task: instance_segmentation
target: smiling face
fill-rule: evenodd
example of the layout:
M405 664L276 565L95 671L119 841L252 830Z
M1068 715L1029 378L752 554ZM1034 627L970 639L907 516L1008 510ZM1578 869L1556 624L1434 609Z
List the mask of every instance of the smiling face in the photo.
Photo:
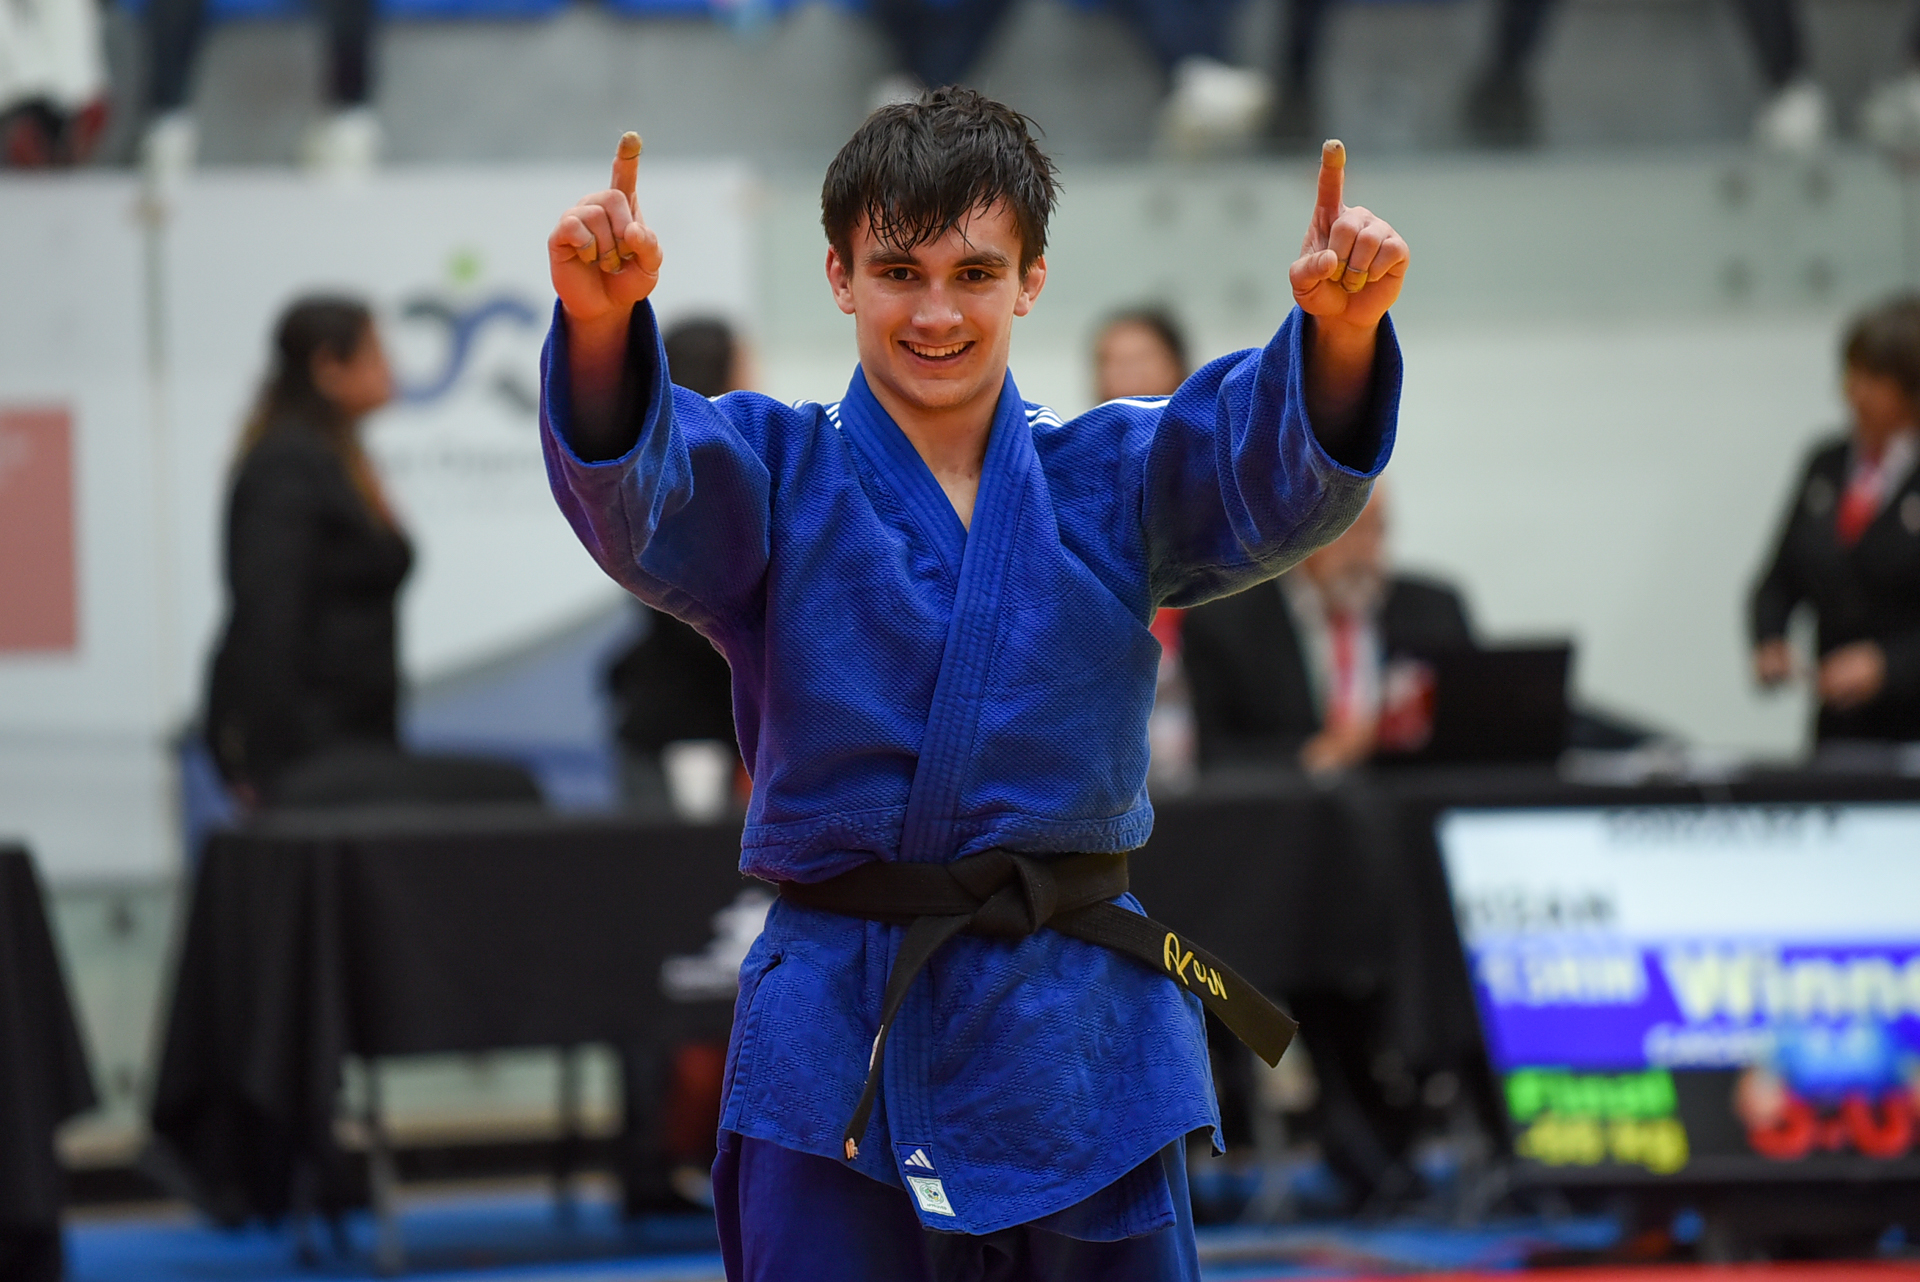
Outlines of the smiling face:
M1013 318L1028 314L1044 283L1046 268L1042 257L1021 273L1022 244L1014 219L1004 205L997 203L966 218L946 234L905 251L872 237L864 221L854 229L845 261L837 248L828 250L827 274L840 310L854 317L860 363L878 400L910 434L916 425L938 431L948 424L963 428L991 415L1006 373Z

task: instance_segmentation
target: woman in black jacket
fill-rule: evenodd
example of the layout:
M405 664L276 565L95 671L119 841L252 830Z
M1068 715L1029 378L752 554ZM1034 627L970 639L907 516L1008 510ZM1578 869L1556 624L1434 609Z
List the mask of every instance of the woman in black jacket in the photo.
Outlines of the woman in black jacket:
M237 456L227 515L225 570L231 610L212 666L207 721L211 749L227 782L244 802L269 801L289 769L330 749L363 746L394 750L397 737L396 595L412 564L412 549L386 502L359 435L362 418L391 399L392 377L369 310L356 300L316 297L294 303L276 328L273 369L245 429Z
M1817 624L1818 665L1812 675L1820 706L1815 729L1816 740L1920 741L1920 465L1920 298L1904 297L1885 304L1855 320L1844 343L1844 389L1853 417L1849 434L1817 445L1796 487L1772 561L1752 594L1751 617L1754 673L1761 684L1774 687L1794 677L1797 664L1786 637L1790 616L1801 604L1811 608Z

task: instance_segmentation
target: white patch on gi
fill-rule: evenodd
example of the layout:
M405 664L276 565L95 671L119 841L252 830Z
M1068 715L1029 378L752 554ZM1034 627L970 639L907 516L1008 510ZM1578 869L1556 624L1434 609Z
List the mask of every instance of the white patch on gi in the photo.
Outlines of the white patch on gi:
M922 1211L931 1214L951 1217L957 1215L948 1199L941 1181L937 1178L906 1176L908 1182Z

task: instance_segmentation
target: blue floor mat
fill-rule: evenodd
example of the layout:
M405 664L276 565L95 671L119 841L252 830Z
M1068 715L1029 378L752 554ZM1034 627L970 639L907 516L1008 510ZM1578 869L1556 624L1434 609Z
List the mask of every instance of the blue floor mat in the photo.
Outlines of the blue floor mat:
M571 1224L562 1222L550 1197L518 1192L410 1199L401 1218L410 1275L451 1282L715 1282L723 1278L712 1220L703 1216L653 1217L623 1224L612 1200L582 1198ZM1331 1277L1445 1270L1517 1269L1542 1251L1602 1251L1617 1240L1618 1228L1610 1219L1514 1220L1471 1228L1411 1223L1384 1225L1331 1224L1199 1230L1203 1270L1209 1282L1249 1282L1253 1279ZM373 1225L368 1215L349 1216L344 1256L322 1234L316 1261L301 1265L292 1232L284 1227L223 1231L183 1216L149 1219L80 1220L68 1232L69 1282L296 1282L300 1280L372 1278Z
M548 1278L678 1282L721 1278L717 1241L710 1216L650 1217L623 1224L611 1200L581 1198L571 1223L562 1222L553 1199L529 1193L410 1199L400 1218L409 1275L463 1282L529 1282ZM280 1280L373 1278L374 1225L365 1213L347 1217L344 1255L324 1228L312 1234L316 1259L302 1265L293 1232L287 1227L254 1226L240 1231L221 1230L191 1219L81 1221L68 1231L69 1282L276 1282Z

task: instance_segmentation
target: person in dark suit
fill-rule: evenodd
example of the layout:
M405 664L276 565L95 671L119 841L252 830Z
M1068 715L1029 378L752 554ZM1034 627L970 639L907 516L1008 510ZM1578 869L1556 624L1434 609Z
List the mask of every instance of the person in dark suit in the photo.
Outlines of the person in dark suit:
M392 398L390 369L367 307L352 299L313 297L292 304L276 328L273 370L243 432L228 502L225 557L229 612L210 676L207 715L209 744L228 786L249 803L268 799L289 770L326 749L350 743L394 746L397 736L396 596L413 563L412 547L390 510L359 437L360 421Z
M1816 740L1920 741L1920 465L1920 297L1906 295L1856 318L1843 343L1844 389L1853 419L1849 433L1817 444L1793 493L1772 558L1752 593L1750 619L1754 674L1762 686L1775 687L1795 678L1801 668L1787 638L1790 617L1804 605L1815 618L1817 663L1810 674L1820 703L1813 732Z
M1387 508L1384 489L1379 490L1350 530L1279 580L1187 611L1184 631L1185 665L1192 690L1202 766L1252 762L1290 761L1318 774L1361 764L1382 744L1413 747L1422 732L1422 705L1430 706L1430 675L1423 678L1418 656L1475 646L1473 632L1461 595L1438 581L1390 573L1386 556Z

